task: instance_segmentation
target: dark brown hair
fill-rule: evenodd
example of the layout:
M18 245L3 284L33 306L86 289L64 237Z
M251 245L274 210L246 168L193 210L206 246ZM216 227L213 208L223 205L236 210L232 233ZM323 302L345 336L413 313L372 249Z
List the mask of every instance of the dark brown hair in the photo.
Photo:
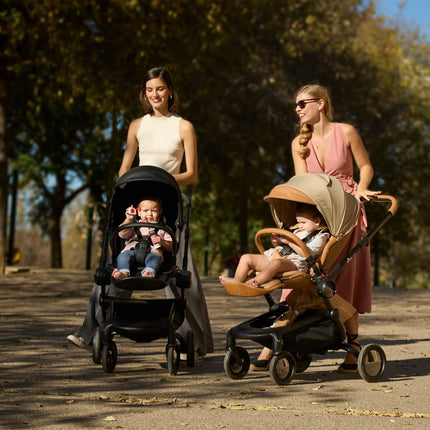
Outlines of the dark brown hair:
M179 105L179 100L176 92L174 88L172 79L170 73L168 69L164 67L155 67L149 70L148 70L145 76L139 96L140 101L143 106L146 113L152 114L154 113L153 109L151 105L148 101L146 97L146 83L150 80L157 78L159 78L163 80L171 92L171 96L169 97L168 106L169 112L173 113L177 113Z

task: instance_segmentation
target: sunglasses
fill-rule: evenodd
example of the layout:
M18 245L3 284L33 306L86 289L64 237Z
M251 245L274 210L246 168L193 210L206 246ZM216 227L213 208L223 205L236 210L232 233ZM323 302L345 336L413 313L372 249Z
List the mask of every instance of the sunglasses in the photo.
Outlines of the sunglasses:
M321 99L316 98L312 98L310 99L306 99L298 101L300 102L294 103L294 106L295 110L298 106L300 109L304 109L308 103L319 101Z

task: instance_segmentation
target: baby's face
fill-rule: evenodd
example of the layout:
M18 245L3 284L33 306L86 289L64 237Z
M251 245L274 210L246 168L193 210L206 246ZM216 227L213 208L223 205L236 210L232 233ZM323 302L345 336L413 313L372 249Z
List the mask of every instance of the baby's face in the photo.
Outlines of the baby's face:
M311 218L308 214L302 213L298 213L296 217L297 222L297 226L300 231L312 232L319 228L320 224L319 219L315 219Z
M156 201L150 200L144 200L139 203L139 207L137 208L139 216L143 222L157 222L162 212L160 203Z

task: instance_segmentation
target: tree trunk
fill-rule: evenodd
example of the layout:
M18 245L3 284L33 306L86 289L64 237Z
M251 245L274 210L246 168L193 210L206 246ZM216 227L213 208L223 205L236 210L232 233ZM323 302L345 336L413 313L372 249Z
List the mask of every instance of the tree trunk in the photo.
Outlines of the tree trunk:
M249 185L248 174L249 168L248 157L248 153L245 149L243 156L243 173L239 199L240 199L240 207L239 214L240 218L239 222L240 240L240 252L242 255L248 252L248 228L247 224L248 218L248 203Z
M118 162L120 155L121 143L119 140L119 138L116 112L115 110L112 114L111 142L111 154L109 160L109 169L107 177L107 203L109 204L112 194L112 189L115 183L115 179L118 172Z
M53 208L51 215L50 224L50 231L51 253L51 268L62 268L62 252L61 229L61 212L59 213Z
M7 245L7 236L6 232L7 228L7 210L8 188L8 158L6 140L6 120L5 109L3 103L4 98L1 94L0 99L0 274L5 274Z
M64 210L65 204L66 180L62 173L58 173L56 176L56 185L54 193L52 196L51 204L50 225L51 255L51 268L62 268L62 249L61 226L61 218Z

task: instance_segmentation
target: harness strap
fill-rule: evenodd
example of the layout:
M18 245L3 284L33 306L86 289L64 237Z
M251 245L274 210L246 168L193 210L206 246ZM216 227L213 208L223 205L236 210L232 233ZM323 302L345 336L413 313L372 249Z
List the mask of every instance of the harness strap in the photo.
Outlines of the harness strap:
M282 245L282 249L279 253L280 256L282 257L291 253L294 252L290 245L286 244L284 244ZM307 243L317 234L322 230L317 229L319 230L315 230L307 235L306 237L302 239L303 243Z

